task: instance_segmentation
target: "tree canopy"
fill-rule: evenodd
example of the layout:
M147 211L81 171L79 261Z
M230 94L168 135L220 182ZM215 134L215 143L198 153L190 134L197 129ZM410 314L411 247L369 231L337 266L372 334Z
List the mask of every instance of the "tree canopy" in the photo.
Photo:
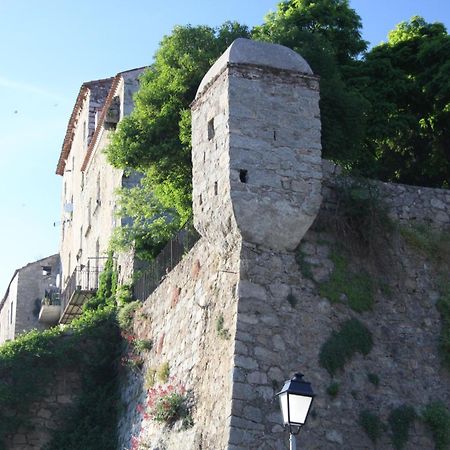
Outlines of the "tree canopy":
M450 174L450 38L444 26L438 23L428 24L422 17L414 17L409 21L403 22L389 33L387 42L373 48L366 56L355 77L354 83L369 102L370 108L367 112L367 130L360 156L355 162L354 166L359 167L364 174L386 180L435 187L449 187Z

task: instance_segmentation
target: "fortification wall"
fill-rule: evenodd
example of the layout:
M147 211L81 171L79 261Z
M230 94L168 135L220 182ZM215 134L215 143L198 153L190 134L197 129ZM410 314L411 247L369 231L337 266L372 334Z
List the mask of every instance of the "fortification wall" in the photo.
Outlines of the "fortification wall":
M205 239L201 239L145 302L135 316L134 333L138 339L150 339L154 342L152 350L144 353L144 364L141 369L129 372L123 384L122 401L127 406L119 424L119 449L130 448L132 435L151 448L166 448L171 450L226 448L228 440L233 366L234 333L236 318L236 289L239 262L237 250L221 255ZM142 418L146 403L146 378L166 363L170 366L170 385L181 383L192 396L193 408L192 412L193 426L185 430L180 429L181 423L177 424L175 434L162 425ZM229 331L229 337L219 336L216 329L219 318L223 317L223 327Z
M301 447L311 449L329 449L344 448L359 449L376 448L358 424L361 411L369 410L387 424L390 412L404 404L413 406L418 413L431 401L441 400L450 405L449 376L441 366L438 352L440 319L435 303L440 295L435 270L425 258L417 254L397 236L384 243L393 245L381 249L383 260L377 264L371 257L351 254L337 237L316 223L318 230L312 228L305 236L297 253L275 253L249 245L243 246L239 291L232 415L232 430L229 449L283 449L287 447L287 433L283 432L276 393L294 372L301 371L312 384L317 395L311 416L300 437ZM332 377L319 362L321 349L334 332L338 332L345 321L353 318L361 322L372 335L373 348L366 357L359 353ZM346 259L346 272L367 277L373 289L373 305L368 311L356 312L349 305L348 295L334 284L327 284L335 273L343 275L342 268L338 268L336 256ZM411 428L407 449L434 449L430 433L418 420ZM383 433L377 448L393 449L388 433ZM327 298L325 286L333 288L340 301L334 303ZM334 398L326 392L332 383L337 383L339 392ZM370 374L380 381L377 386L370 381Z
M440 189L383 182L375 180L362 181L374 188L376 196L387 210L389 217L394 220L412 225L417 224L428 226L438 229L448 229L450 225L450 191L446 189ZM323 159L323 180L322 193L323 197L322 210L329 210L335 207L337 199L337 186L350 181L350 177L343 177L340 167L329 161Z
M46 393L40 400L32 404L27 412L30 418L29 426L20 428L12 435L6 436L5 445L5 450L40 450L49 442L50 438L54 431L63 427L65 418L64 413L73 402L80 390L81 385L80 374L75 371L60 371L55 374L51 384ZM23 411L15 411L11 414L23 415Z
M339 206L343 186L354 183L340 177L329 163L324 162L324 180L321 186L319 123L317 117L318 87L305 61L284 47L238 40L230 47L206 75L193 106L193 180L194 224L203 237L146 301L134 321L136 337L153 339L154 348L144 354L143 372L129 374L121 396L127 407L120 426L120 449L131 447L131 436L140 436L132 448L175 449L283 450L288 447L288 433L283 430L276 393L295 372L303 372L317 394L310 417L300 436L302 448L328 450L339 448L364 449L378 448L393 449L390 414L407 405L418 413L430 402L439 400L450 406L450 374L442 368L438 351L440 319L436 304L442 294L439 282L449 261L437 263L435 256L416 250L396 226L394 222L431 224L437 230L447 228L450 200L448 192L374 182L378 205L369 214L379 214L370 230L355 229L350 234L348 219ZM167 361L175 381L182 381L192 393L193 427L183 431L179 421L172 428L142 417L145 400L144 374ZM419 419L412 421L405 449L434 449L431 434ZM375 446L359 423L363 411L376 415L385 425ZM288 102L282 84L288 93L292 89L299 95L287 119L295 130L283 128L283 103ZM394 223L385 220L383 207ZM353 346L362 346L355 352L347 351ZM246 109L254 100L258 107ZM222 328L215 325L222 315ZM340 337L345 329L351 337ZM286 145L277 143L286 138Z
M376 448L358 424L360 412L367 410L377 414L385 424L394 408L405 404L414 406L418 413L428 402L440 400L450 406L450 377L441 366L438 352L440 319L436 304L440 296L437 271L427 257L416 252L399 235L381 236L383 258L353 253L319 218L304 237L296 252L275 252L244 242L242 250L223 257L203 238L166 278L156 292L149 297L135 323L137 337L153 339L154 347L145 357L144 367L140 373L130 373L122 396L128 410L121 422L120 448L126 448L133 434L152 448L189 449L211 448L248 449L283 449L287 447L287 433L283 430L276 393L295 371L301 370L312 384L316 395L312 414L300 438L302 447L310 449L334 449L342 447L357 449ZM142 417L135 407L145 403L146 390L143 379L148 369L160 367L165 362L169 362L171 375L194 393L194 428L173 431ZM346 366L333 377L318 363L321 348L334 331L338 331L343 323L350 318L357 318L372 334L374 345L367 357L357 353ZM359 313L350 308L345 292L337 292L342 300L334 304L323 293L323 287L337 270L335 254L346 258L348 273L368 275L373 288L373 309ZM411 428L407 449L434 449L431 434L419 420ZM221 339L216 330L217 318L222 314L231 339ZM389 432L384 432L377 448L393 449ZM339 393L334 399L326 392L331 383L339 383ZM369 374L376 375L379 385L369 382Z

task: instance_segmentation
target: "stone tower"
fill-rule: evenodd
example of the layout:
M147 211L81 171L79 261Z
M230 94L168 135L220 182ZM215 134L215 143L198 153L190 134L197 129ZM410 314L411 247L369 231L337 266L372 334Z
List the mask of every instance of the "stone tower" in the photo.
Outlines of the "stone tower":
M212 243L227 249L239 234L244 241L285 252L294 249L315 218L321 202L321 157L318 77L314 76L307 62L295 52L280 45L252 41L240 38L236 40L216 62L204 77L192 106L193 186L193 202L195 225L199 232Z

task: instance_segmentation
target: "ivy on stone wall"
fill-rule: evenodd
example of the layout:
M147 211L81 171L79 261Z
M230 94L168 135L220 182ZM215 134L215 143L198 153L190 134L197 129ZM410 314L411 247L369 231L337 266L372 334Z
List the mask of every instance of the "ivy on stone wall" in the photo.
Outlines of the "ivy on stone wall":
M439 340L439 350L443 367L450 371L450 283L448 280L448 274L450 271L450 232L446 231L436 231L432 230L427 227L418 225L419 226L403 226L399 228L400 234L408 245L431 262L437 275L437 282L440 293L440 297L436 304L438 310L441 318L441 326Z
M343 252L338 253L335 249L330 256L330 258L334 264L334 269L329 279L320 285L319 291L322 296L327 298L333 303L347 303L350 308L357 312L369 311L373 308L374 298L374 284L369 274L365 271L354 272L350 270L348 261Z
M417 416L415 410L410 406L405 404L393 409L389 415L388 420L391 431L391 436L393 445L396 450L402 450L405 446L408 440L409 436L409 430L413 422Z
M366 355L370 352L373 346L372 336L369 330L358 319L354 318L346 321L341 325L338 331L334 331L323 345L320 351L319 358L320 365L327 370L330 375L335 375L337 371L342 369L351 359L357 352Z
M116 388L117 362L120 337L113 310L108 308L85 316L73 322L71 326L63 330L55 328L41 332L35 331L22 335L15 340L0 347L0 449L3 449L6 436L13 434L20 428L25 430L29 424L29 408L31 404L45 397L51 389L55 374L61 371L75 370L81 375L81 393L72 405L66 410L64 429L56 431L52 441L47 445L46 450L61 450L79 448L86 450L111 450L115 448L116 424L116 406L115 402Z
M431 430L435 442L436 450L445 450L449 448L450 444L450 412L446 406L442 401L434 401L436 402L431 402L422 410L422 419L427 426Z

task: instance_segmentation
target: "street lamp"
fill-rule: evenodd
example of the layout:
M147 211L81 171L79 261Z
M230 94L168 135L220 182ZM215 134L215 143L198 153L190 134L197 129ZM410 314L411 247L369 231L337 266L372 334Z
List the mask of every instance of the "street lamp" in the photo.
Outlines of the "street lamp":
M286 381L281 391L276 394L280 400L280 405L283 418L283 423L285 427L288 426L290 434L290 450L295 450L296 446L295 436L299 433L301 428L305 423L312 404L314 394L310 383L303 380L303 374L297 372L292 379Z

